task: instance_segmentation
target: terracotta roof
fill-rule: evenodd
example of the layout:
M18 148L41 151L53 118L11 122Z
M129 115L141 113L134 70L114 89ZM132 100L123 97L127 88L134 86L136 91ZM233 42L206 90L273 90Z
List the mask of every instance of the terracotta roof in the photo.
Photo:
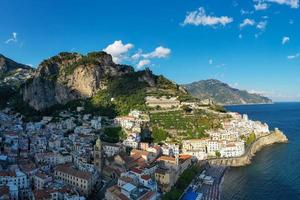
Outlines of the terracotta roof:
M116 185L114 185L112 186L106 190L115 196L114 197L114 198L117 197L117 199L122 200L129 200L129 198L128 198L123 194L121 193L121 189Z
M40 177L38 178L44 179L48 178L48 175L44 173L39 172L40 173L38 173L34 176Z
M43 200L44 199L51 199L51 197L50 193L46 190L42 189L43 190L36 190L33 192L34 194L35 199Z
M151 179L152 178L148 175L142 175L141 177L142 179L147 180Z
M9 195L10 193L9 192L9 188L7 186L4 186L0 187L0 198L1 196L2 195Z
M131 155L137 154L142 155L148 156L149 154L149 152L142 150L134 149L131 151Z
M131 171L138 174L141 174L142 172L140 169L136 168L132 168Z
M143 197L139 199L142 200L147 200L152 199L153 195L154 195L156 194L152 191L148 191L145 195L141 196Z
M225 146L227 147L235 147L237 146L233 143L230 143Z
M158 158L158 161L168 161L175 162L176 161L174 157L168 156L162 156Z
M180 154L179 157L179 159L184 160L190 159L193 157L190 155Z
M16 177L16 173L13 171L0 171L0 177Z

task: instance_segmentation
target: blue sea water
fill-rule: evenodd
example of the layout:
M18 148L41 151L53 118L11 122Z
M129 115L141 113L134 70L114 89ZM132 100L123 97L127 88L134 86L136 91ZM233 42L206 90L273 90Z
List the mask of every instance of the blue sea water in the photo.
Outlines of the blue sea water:
M222 187L221 200L295 200L300 199L300 103L276 103L269 105L257 105L235 106L227 106L227 110L248 114L250 119L257 120L268 123L271 129L277 127L283 131L287 136L290 141L286 144L276 144L265 148L256 154L252 161L251 165L244 167L234 168L230 168L225 175Z

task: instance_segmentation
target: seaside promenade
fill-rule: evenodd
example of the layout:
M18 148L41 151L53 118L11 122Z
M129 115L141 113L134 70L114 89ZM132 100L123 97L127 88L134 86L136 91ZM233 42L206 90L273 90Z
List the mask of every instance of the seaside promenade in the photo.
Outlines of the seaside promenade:
M207 176L211 176L214 180L213 184L212 185L204 184L199 188L198 192L202 193L203 195L203 200L220 200L220 194L221 196L220 189L220 185L224 174L227 168L228 167L222 166L210 166L212 167L208 168L206 172Z
M193 200L220 200L221 193L220 190L220 185L222 181L223 176L227 168L226 166L221 166L211 165L213 166L208 166L199 176L195 177L195 178L189 186L184 194L181 199L184 200L188 200L186 199Z

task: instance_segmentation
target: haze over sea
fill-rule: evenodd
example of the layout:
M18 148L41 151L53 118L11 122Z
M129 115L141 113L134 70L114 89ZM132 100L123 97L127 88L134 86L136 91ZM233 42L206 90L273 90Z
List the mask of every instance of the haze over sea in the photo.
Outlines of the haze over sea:
M228 170L224 177L224 181L222 185L222 199L227 200L293 200L300 199L300 103L276 103L269 105L258 105L232 106L225 107L229 110L245 114L248 114L250 119L257 120L268 123L271 129L278 127L286 134L289 140L288 144L276 144L265 148L256 154L252 161L251 165L244 167L236 168L232 168Z

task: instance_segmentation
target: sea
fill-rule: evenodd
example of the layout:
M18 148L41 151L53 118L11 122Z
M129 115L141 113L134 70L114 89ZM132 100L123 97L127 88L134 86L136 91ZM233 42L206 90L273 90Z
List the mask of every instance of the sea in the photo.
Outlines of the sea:
M248 114L249 119L265 122L273 129L277 127L285 133L289 140L288 144L277 144L266 147L256 154L252 161L252 164L248 166L228 169L224 176L224 180L221 186L221 199L226 200L300 200L300 103L274 103L276 104L260 105L226 106L226 109L230 111L238 112L242 114Z

